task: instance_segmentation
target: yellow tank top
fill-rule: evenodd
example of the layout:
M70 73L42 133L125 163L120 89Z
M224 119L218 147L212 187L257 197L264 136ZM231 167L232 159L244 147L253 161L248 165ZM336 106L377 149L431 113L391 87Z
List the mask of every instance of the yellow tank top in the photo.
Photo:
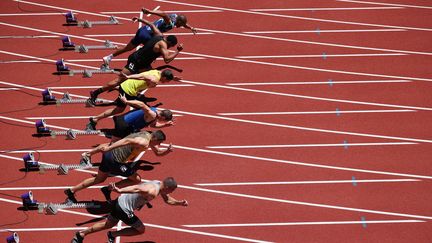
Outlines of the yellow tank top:
M147 84L145 80L132 79L128 79L121 83L121 87L125 93L131 96L136 96L142 91L147 89L148 88ZM150 76L154 76L157 83L160 80L161 76L161 72L158 70L152 70L141 73Z

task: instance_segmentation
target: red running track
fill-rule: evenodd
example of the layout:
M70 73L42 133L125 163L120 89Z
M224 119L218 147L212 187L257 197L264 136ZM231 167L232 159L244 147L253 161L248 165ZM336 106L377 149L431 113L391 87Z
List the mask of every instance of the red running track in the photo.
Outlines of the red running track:
M161 163L139 173L146 179L160 179L173 175L181 185L173 196L190 202L190 207L170 207L157 198L154 202L154 208L141 210L138 215L147 226L146 234L140 236L119 238L118 242L432 242L431 145L432 141L431 56L432 23L429 17L432 7L423 1L383 0L374 4L357 1L165 1L147 1L138 3L133 1L81 1L77 2L44 0L19 2L8 0L1 2L0 25L0 69L3 75L0 81L0 97L4 104L0 109L1 134L0 161L3 171L0 183L0 237L6 238L12 230L18 232L22 242L69 242L80 223L100 216L74 209L51 216L20 210L20 195L31 189L39 202L63 202L63 190L90 176L91 171L71 171L66 177L50 172L42 175L34 172L24 173L21 158L26 151L35 151L39 161L56 164L77 162L82 152L107 139L97 136L79 136L77 140L69 140L33 137L35 120L42 117L51 125L63 128L83 129L87 118L100 112L104 108L85 108L81 105L39 106L40 91L48 86L60 93L67 91L74 95L87 96L91 86L101 86L115 75L102 75L87 79L76 76L53 76L54 62L63 57L74 70L81 65L97 68L101 58L110 51L91 51L86 54L58 51L61 35L70 35L75 43L93 45L108 39L121 45L127 43L138 26L126 20L137 15L142 6L170 11L185 11L191 25L199 28L199 34L194 36L182 29L173 30L186 49L172 64L183 69L184 83L160 87L149 91L149 95L157 98L178 115L176 125L165 129L169 142L174 144L176 152L161 158L146 153L144 160ZM62 26L64 18L60 13L70 10L76 11L79 20L105 20L104 13L116 15L123 24L116 26L99 26L89 29ZM103 200L102 195L96 187L78 193L79 200ZM106 241L104 232L87 236L86 242L101 242ZM126 53L112 64L119 68L125 65ZM111 119L100 122L100 127L112 127ZM114 99L115 93L108 93L103 98ZM22 38L42 35L52 37Z

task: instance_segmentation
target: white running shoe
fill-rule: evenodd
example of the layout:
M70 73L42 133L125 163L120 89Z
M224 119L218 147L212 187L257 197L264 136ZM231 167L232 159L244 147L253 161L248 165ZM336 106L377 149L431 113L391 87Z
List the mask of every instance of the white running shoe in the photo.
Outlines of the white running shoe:
M112 58L113 58L112 54L104 57L103 56L103 61L106 66L108 67L110 62L111 62Z

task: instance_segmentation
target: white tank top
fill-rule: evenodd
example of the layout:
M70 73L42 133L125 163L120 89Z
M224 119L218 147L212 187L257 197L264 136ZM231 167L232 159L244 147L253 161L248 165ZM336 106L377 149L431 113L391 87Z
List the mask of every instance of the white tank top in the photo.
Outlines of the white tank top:
M126 194L121 194L118 199L118 203L121 209L129 216L133 216L133 211L142 207L149 201L151 201L143 197L144 196L140 193L124 193ZM157 194L159 194L161 183L160 181L154 180L156 181L151 181L143 183L142 182L143 185L150 184L151 184L155 185L157 192Z

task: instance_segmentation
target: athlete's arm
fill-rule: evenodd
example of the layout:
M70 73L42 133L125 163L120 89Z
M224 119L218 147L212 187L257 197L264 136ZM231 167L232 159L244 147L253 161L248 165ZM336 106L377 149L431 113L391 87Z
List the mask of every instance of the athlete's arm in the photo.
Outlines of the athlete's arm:
M176 123L173 122L175 121L174 120L163 122L156 121L150 125L151 127L156 128L161 128L165 127L172 126Z
M183 49L183 44L179 44L177 45L177 49L174 53L170 53L168 50L166 43L163 41L162 41L158 43L159 45L160 51L162 55L165 62L166 63L168 64L170 62L175 59L175 58Z
M104 152L112 150L119 147L131 144L134 145L140 145L140 141L137 141L137 138L123 138L111 144L111 145L100 148L100 150Z
M159 16L163 18L165 23L170 25L172 24L171 19L170 19L168 14L166 12L158 10L151 10L144 8L142 8L143 15L144 14L153 14Z
M185 24L183 27L191 30L194 35L197 33L197 30L193 27L188 24Z
M170 194L161 194L162 198L163 198L164 202L170 205L177 206L188 206L188 202L185 200L177 200L169 195Z

